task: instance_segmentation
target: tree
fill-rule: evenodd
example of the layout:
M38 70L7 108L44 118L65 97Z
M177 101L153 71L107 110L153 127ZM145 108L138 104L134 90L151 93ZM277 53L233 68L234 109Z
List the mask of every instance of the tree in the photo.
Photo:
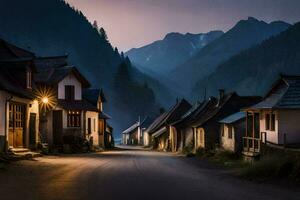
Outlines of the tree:
M104 28L102 26L99 31L99 32L101 36L104 40L108 41L108 37L106 32Z
M94 20L93 25L94 28L98 31L99 31L98 24L96 20Z

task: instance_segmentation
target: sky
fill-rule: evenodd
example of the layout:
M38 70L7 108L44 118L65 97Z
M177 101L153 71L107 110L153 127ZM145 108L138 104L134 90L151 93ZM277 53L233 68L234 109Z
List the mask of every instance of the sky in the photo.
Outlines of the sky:
M290 23L294 23L300 21L300 0L65 0L73 6L82 11L87 18L92 22L96 19L99 26L104 27L108 34L109 39L113 46L117 46L122 51L143 46L157 40L163 39L166 34L170 32L191 33L198 33L207 32L213 30L221 30L226 31L236 24L240 20L251 16L267 22L282 20Z

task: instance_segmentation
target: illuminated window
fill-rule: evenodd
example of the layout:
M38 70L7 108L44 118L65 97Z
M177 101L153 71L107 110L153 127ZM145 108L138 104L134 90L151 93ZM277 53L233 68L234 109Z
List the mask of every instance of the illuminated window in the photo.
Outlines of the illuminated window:
M67 120L67 126L70 127L81 127L81 112L79 111L68 111Z

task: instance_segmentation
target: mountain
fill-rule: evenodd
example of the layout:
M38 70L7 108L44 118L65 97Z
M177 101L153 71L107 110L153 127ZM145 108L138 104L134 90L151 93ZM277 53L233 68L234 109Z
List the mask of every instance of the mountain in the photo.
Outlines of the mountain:
M208 75L214 71L218 65L230 58L232 56L239 53L241 51L247 49L260 43L264 40L270 37L278 34L283 31L287 29L290 25L284 22L276 21L278 22L267 23L250 17L246 20L242 20L238 22L235 26L220 37L206 46L185 63L176 67L170 75L171 79L181 83L187 92L194 86L197 81Z
M224 33L221 31L212 31L208 33L193 34L189 33L185 34L175 33L171 33L167 34L163 40L153 42L153 43L140 48L136 48L132 49L124 54L129 57L134 64L139 67L139 69L146 73L156 74L155 73L161 74L165 74L171 70L176 66L183 63L191 57L198 51L208 44L222 35Z
M131 124L137 118L136 113L132 111L132 106L141 107L143 103L133 98L129 104L123 105L122 110L118 110L116 105L124 100L121 98L115 99L116 91L114 90L113 83L120 64L126 59L119 54L117 49L112 47L109 41L104 29L91 24L81 12L69 6L66 2L59 0L28 0L24 1L16 0L0 0L0 37L9 42L33 52L38 56L55 56L68 54L68 60L70 65L75 65L88 79L92 84L93 87L103 87L108 100L107 111L113 117L110 121L115 129L116 134ZM148 77L133 67L129 67L129 72L132 76L134 86L128 88L127 93L137 96L145 94L150 97L155 108L151 107L144 109L150 111L156 108L158 112L161 103L156 99L163 99L166 103L171 96L163 85L156 80ZM120 117L119 113L126 113L125 118ZM142 81L140 77L144 77ZM147 87L143 87L146 83Z
M297 23L282 33L267 40L256 46L244 51L239 54L234 56L230 59L219 66L216 71L201 81L196 84L193 95L203 94L204 88L207 88L207 96L216 94L217 90L221 88L237 91L239 94L246 95L264 95L281 73L289 75L300 75L300 23Z

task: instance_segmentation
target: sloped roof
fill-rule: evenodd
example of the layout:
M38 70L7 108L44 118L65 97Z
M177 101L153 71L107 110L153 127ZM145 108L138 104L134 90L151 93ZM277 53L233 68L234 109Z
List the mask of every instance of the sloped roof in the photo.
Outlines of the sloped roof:
M277 81L264 98L261 102L249 108L250 109L300 109L300 76L294 76L282 75L278 81Z
M98 101L100 96L100 89L84 89L82 92L83 98L87 100L94 105L97 106Z
M240 96L234 92L225 94L223 98L219 99L213 98L205 107L197 117L191 124L193 126L198 127L203 125L210 120L214 120L218 122L220 120L226 116L227 115L240 111L240 109L247 107L256 103L260 101L262 97L250 96Z
M241 111L239 112L238 112L228 116L225 118L219 121L221 123L227 124L231 124L236 122L242 119L245 119L246 117L246 112Z
M150 134L161 128L163 126L167 124L171 124L177 121L190 109L191 109L192 105L185 100L186 99L182 99L176 103L169 111L161 115L153 122L148 129L148 131Z
M56 84L64 78L70 74L72 74L82 83L83 87L89 88L91 85L87 79L82 75L76 67L72 66L64 66L62 67L46 69L43 72L41 69L35 77L35 80L40 83L44 83L50 85Z
M102 119L111 119L111 116L102 111L102 112L99 113L99 118Z
M139 124L141 123L137 122L135 123L131 126L122 132L122 134L131 134L141 125Z
M21 59L28 58L33 58L35 57L34 53L33 53L29 51L18 47L2 39L0 39L0 60L7 60L18 59L23 58Z
M12 62L5 61L5 62L0 61L0 71L1 69L0 78L0 89L4 90L20 97L31 99L33 99L33 97L32 90L25 88L25 83L20 80L18 74L15 73L24 73L24 74L20 74L21 76L25 76L25 73L26 68L33 68L32 66L32 62L29 60L22 60L24 59ZM33 86L34 88L34 84L33 82ZM24 71L21 70L24 69Z
M60 100L60 98L57 102L58 106L62 107L63 109L70 110L77 110L92 111L99 112L99 110L93 105L87 101L85 100L72 100L74 101Z

